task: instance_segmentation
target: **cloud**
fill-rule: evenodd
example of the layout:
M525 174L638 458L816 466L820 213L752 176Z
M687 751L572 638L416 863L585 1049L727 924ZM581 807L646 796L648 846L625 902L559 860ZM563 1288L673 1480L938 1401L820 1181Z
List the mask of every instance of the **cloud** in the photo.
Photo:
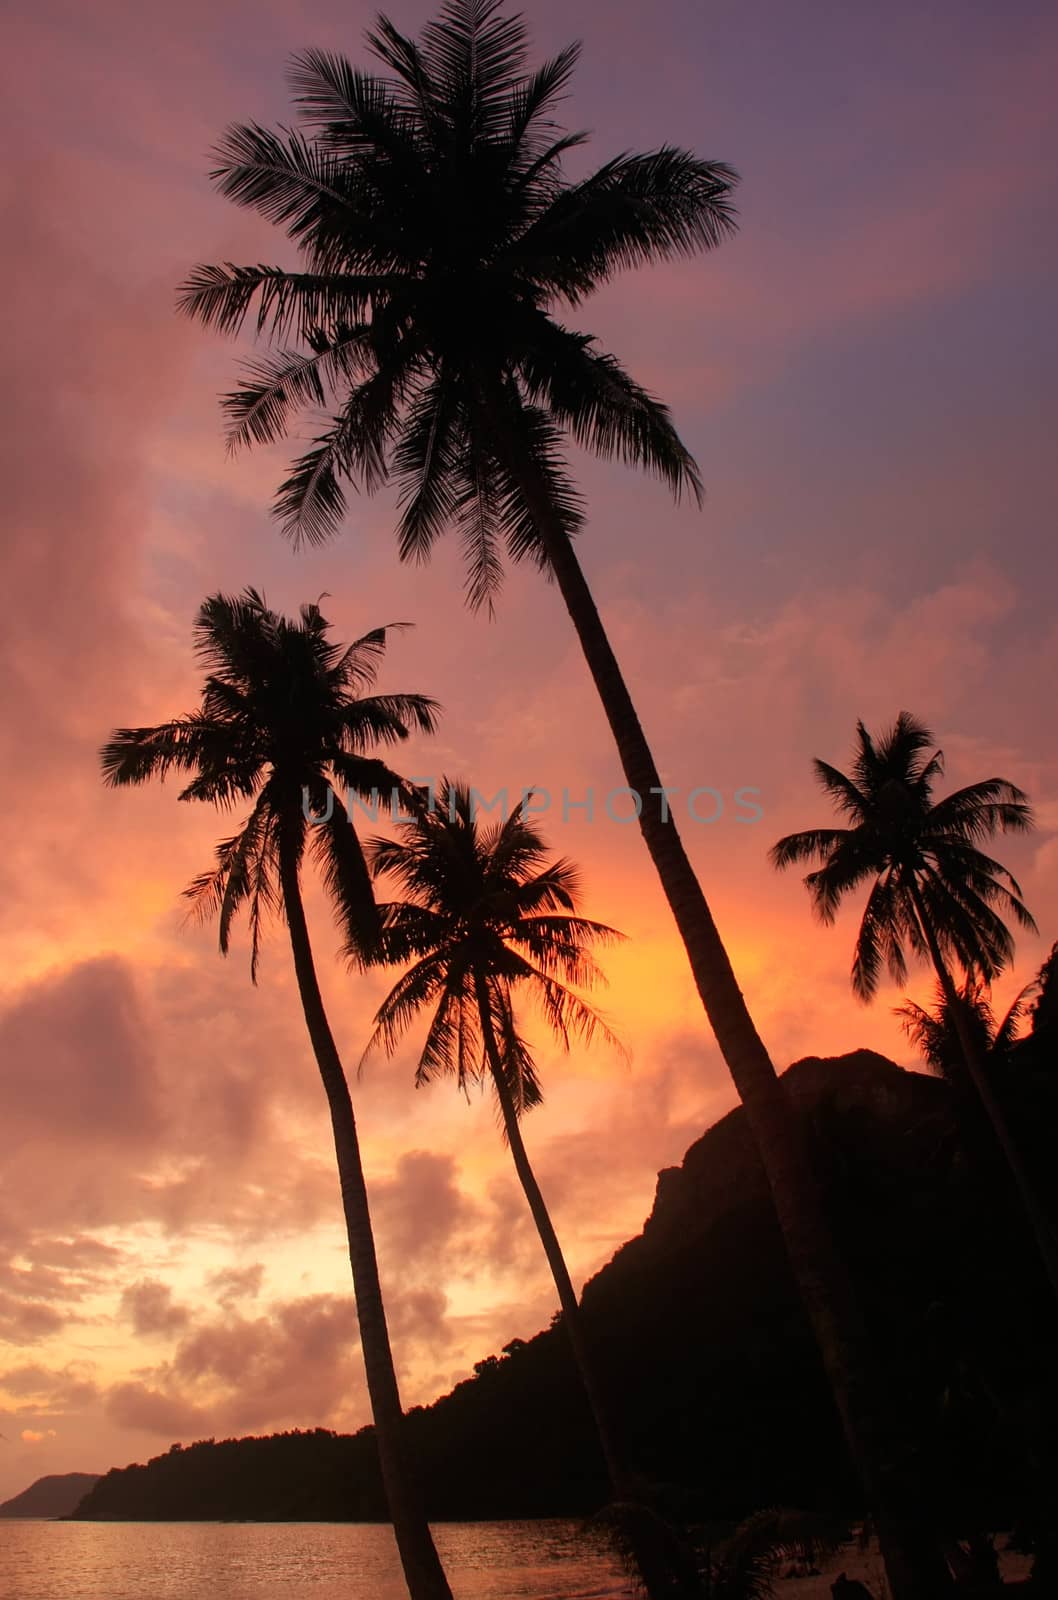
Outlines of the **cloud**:
M64 1415L82 1410L95 1402L98 1396L98 1387L93 1378L91 1363L68 1363L63 1369L51 1369L40 1364L26 1363L0 1372L0 1389L19 1400L19 1412L30 1411L37 1415Z
M451 1155L416 1150L401 1156L391 1177L372 1182L370 1201L387 1270L400 1277L425 1262L436 1268L455 1236L474 1222L477 1212L472 1200L459 1188L457 1164Z
M110 1273L122 1258L122 1252L82 1236L56 1240L34 1227L30 1217L16 1222L10 1218L6 1239L0 1229L0 1341L17 1345L48 1342L81 1314L84 1303L112 1283Z
M135 582L142 537L150 517L150 488L142 463L144 444L169 404L173 378L190 358L175 323L162 314L154 286L130 284L117 256L107 259L76 225L91 203L106 215L105 194L89 195L70 164L44 152L4 174L3 207L20 218L20 248L5 274L5 302L10 319L4 399L0 402L0 461L7 486L0 584L11 600L0 646L0 672L6 687L5 714L0 732L0 797L11 838L5 861L9 886L0 909L0 927L20 936L22 962L38 941L70 936L64 908L98 881L107 861L94 847L104 799L96 777L95 750L107 719L103 708L121 685L127 705L133 687L168 669L148 626L123 599Z
M108 1149L148 1146L157 1140L162 1125L153 1047L130 964L119 957L104 957L52 974L29 986L0 1013L0 1083L12 1104L15 1133L22 1139L46 1140L47 1144L88 1141Z
M63 1328L67 1319L62 1313L45 1304L0 1293L0 1339L16 1344L32 1343L46 1339Z
M134 1381L114 1386L107 1398L108 1413L121 1424L184 1440L210 1420L210 1430L286 1426L309 1417L320 1420L352 1413L362 1418L364 1384L359 1358L355 1305L351 1295L317 1294L274 1303L263 1313L250 1319L235 1312L200 1324L178 1342L171 1358Z
M114 1386L108 1393L104 1405L105 1412L112 1421L127 1429L159 1435L171 1439L186 1439L206 1436L209 1415L180 1397L161 1392L138 1380L131 1380Z
M325 1122L325 1107L291 987L277 986L260 994L218 961L202 969L134 968L130 960L114 954L49 973L10 994L0 1012L0 1091L7 1109L8 1176L5 1217L0 1217L0 1263L6 1229L13 1248L33 1232L32 1262L7 1281L43 1297L67 1293L76 1277L85 1285L118 1251L103 1239L60 1239L64 1231L155 1219L172 1231L209 1220L260 1233L284 1224L293 1232L334 1214L336 1182L324 1143L317 1154L314 1130Z
M243 1299L255 1299L260 1294L265 1274L264 1263L253 1263L243 1267L231 1267L222 1269L210 1275L207 1280L207 1287L214 1295L218 1303L226 1307L233 1306Z
M121 1312L131 1324L138 1336L169 1335L188 1326L191 1314L189 1308L175 1301L170 1286L156 1280L143 1279L125 1286L121 1292L119 1303Z

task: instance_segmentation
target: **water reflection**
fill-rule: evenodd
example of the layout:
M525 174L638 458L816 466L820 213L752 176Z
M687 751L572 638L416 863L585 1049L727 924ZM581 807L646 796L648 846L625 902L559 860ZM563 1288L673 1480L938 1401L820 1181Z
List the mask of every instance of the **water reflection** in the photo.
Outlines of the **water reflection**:
M406 1600L391 1531L387 1526L334 1524L99 1523L10 1521L0 1525L0 1600L204 1600L291 1600ZM433 1530L457 1600L627 1600L631 1593L607 1549L571 1522L553 1521L439 1525Z

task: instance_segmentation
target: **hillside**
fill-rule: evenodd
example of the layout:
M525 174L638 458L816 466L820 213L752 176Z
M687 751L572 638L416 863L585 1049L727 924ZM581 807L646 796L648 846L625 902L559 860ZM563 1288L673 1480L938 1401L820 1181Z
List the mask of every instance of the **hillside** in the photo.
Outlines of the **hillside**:
M1038 1404L1040 1359L1051 1334L1048 1304L1007 1187L980 1129L959 1122L948 1086L863 1051L832 1060L805 1059L784 1075L792 1107L809 1128L834 1222L918 1444L910 1466L929 1495L1012 1507L1020 1495L1010 1418ZM815 1352L790 1278L763 1175L738 1109L690 1147L680 1167L662 1171L648 1222L584 1288L584 1317L601 1372L623 1421L629 1458L646 1478L709 1506L712 1515L738 1515L763 1504L847 1502L851 1475ZM434 1518L527 1516L585 1512L605 1497L600 1463L560 1326L478 1362L475 1376L408 1420L429 1511ZM112 1470L89 1493L78 1514L87 1517L373 1518L384 1514L371 1431L346 1438L319 1431L172 1449L146 1466Z
M41 1477L19 1494L0 1504L0 1518L60 1518L69 1516L76 1508L83 1497L99 1479L100 1474L68 1473Z

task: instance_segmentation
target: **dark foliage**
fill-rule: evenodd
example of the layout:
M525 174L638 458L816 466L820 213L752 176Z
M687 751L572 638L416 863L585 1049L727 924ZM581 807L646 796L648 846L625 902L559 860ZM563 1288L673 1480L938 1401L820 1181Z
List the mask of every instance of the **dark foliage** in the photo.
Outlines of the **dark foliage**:
M810 1058L792 1069L786 1081L817 1145L831 1211L905 1411L908 1471L936 1515L954 1533L1034 1519L1035 1479L1055 1407L1048 1387L1054 1331L1050 1308L1001 1169L970 1169L953 1129L952 1091L943 1081L903 1072L867 1051L831 1063ZM741 1110L730 1113L688 1151L681 1168L663 1171L649 1222L585 1288L582 1311L597 1362L622 1405L627 1455L671 1516L683 1521L739 1519L761 1505L807 1505L856 1514L861 1508L813 1342L804 1319ZM434 1405L409 1412L409 1439L434 1519L578 1514L597 1509L607 1498L589 1419L562 1330L555 1326L527 1341L515 1340ZM106 1476L83 1502L80 1515L95 1517L375 1518L383 1509L368 1430L351 1439L320 1432L194 1446Z
M1025 793L996 776L935 799L934 786L944 772L944 757L929 729L904 710L877 741L859 721L854 759L849 776L818 758L813 762L817 780L849 827L806 830L780 839L771 851L772 864L781 870L797 863L818 863L804 881L821 922L833 924L840 904L854 891L870 885L856 946L851 976L854 990L863 1001L874 997L886 969L893 982L902 983L907 977L907 952L924 959L930 953L929 938L934 938L945 961L988 983L1013 960L1013 941L1004 917L1035 933L1036 926L1021 897L1021 887L1005 867L977 848L1001 833L1026 833L1034 824Z
M195 267L179 293L183 311L223 333L237 334L248 320L271 350L246 365L240 387L225 399L232 448L285 438L308 412L318 432L279 488L274 510L294 538L322 541L342 523L347 483L370 492L389 480L399 491L401 559L422 560L447 528L463 542L470 604L492 605L505 557L545 559L518 469L531 463L555 519L567 534L577 531L583 511L564 459L569 442L653 472L675 492L701 493L698 471L664 404L639 385L592 335L561 320L622 270L710 250L734 231L734 171L668 145L644 154L622 153L575 182L562 170L565 153L588 139L554 121L580 53L575 45L533 69L523 17L503 15L496 0L449 0L416 40L402 35L382 16L366 39L380 71L364 72L343 57L311 49L294 57L289 75L301 128L274 132L252 125L229 128L217 150L213 179L223 195L280 227L299 252L299 269L227 263Z

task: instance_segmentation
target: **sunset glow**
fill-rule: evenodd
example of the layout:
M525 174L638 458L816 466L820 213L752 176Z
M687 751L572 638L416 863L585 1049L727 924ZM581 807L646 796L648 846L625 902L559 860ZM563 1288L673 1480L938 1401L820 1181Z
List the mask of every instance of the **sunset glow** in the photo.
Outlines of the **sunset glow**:
M397 564L392 497L355 498L338 541L293 553L267 510L292 448L226 457L217 400L245 353L174 313L175 290L195 261L273 261L284 241L212 191L208 150L231 120L284 121L286 57L309 44L356 54L373 8L337 0L189 0L177 8L41 0L9 28L6 106L19 156L0 180L18 234L7 258L7 310L2 761L5 885L0 910L0 1500L44 1472L99 1471L202 1437L369 1420L330 1134L282 928L270 929L255 989L243 930L226 961L179 899L232 819L176 800L178 784L105 792L97 752L113 728L163 721L197 700L190 626L203 595L255 586L282 612L317 597L339 640L396 620L379 687L433 695L444 707L437 737L416 736L394 757L404 774L552 794L542 831L583 869L586 913L627 935L601 957L609 982L596 1000L629 1052L559 1048L534 1027L546 1098L524 1133L578 1286L643 1226L658 1178L735 1100L638 831L603 804L624 780L558 592L528 565L510 570L494 619L467 611L455 539L422 568ZM848 982L859 905L827 929L814 922L797 873L777 877L766 854L779 835L829 821L810 758L844 764L857 718L880 727L906 706L934 729L948 761L944 789L999 772L1030 793L1039 828L1002 846L1040 927L996 989L1000 1006L1034 973L1058 933L1058 633L1053 531L1054 206L1058 20L1035 2L1009 9L1000 32L988 7L853 6L537 0L529 14L540 54L581 36L586 49L568 120L594 130L590 157L673 141L739 169L740 233L709 256L622 278L573 315L670 404L708 486L703 511L622 468L574 456L589 515L578 548L738 975L776 1064L868 1046L911 1065L891 986L865 1009ZM428 1402L505 1344L548 1325L555 1294L486 1094L412 1085L418 1038L354 1076L387 976L347 971L322 893L310 884L306 901L326 1002L353 1084L403 1399ZM686 820L684 795L699 787L725 797L716 822ZM432 7L400 0L396 22L414 31ZM760 820L738 816L737 790L759 791ZM925 1000L933 984L917 969L908 992ZM593 789L595 812L561 810Z

